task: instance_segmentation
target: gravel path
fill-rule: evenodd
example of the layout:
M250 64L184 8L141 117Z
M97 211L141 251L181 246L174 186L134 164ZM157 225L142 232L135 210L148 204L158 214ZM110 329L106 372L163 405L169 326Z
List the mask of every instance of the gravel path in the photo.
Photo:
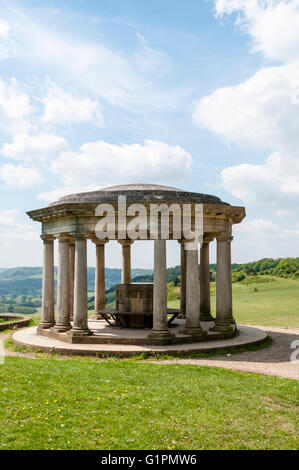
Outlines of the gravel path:
M269 336L273 339L273 343L270 347L257 351L250 351L238 354L212 357L209 359L180 359L153 361L158 363L202 365L222 367L228 369L257 373L265 375L289 378L299 380L299 352L297 357L298 364L291 362L290 355L296 350L291 348L292 341L298 341L296 349L299 349L299 333L299 329L255 326L267 332ZM34 353L20 353L6 350L5 353L8 356L15 356L35 358ZM10 335L0 333L0 341L5 339Z
M233 354L230 356L223 356L213 357L209 359L183 359L165 360L159 361L159 364L164 363L174 364L172 363L184 364L214 366L221 367L228 369L257 373L265 375L289 378L299 380L299 352L297 356L298 363L292 363L290 357L295 350L291 348L292 341L298 341L296 349L299 349L299 329L267 327L253 325L267 332L269 336L273 339L273 344L265 349L254 351L250 351L238 354Z

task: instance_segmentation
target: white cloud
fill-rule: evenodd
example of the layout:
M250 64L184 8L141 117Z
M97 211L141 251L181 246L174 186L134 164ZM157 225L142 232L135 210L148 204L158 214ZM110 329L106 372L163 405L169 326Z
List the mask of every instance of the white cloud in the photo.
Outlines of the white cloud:
M263 68L249 79L237 86L218 89L210 95L200 100L196 107L194 114L194 120L200 126L223 136L235 143L242 146L263 147L275 150L279 148L298 150L299 142L299 60L283 66Z
M145 182L150 181L160 182L181 181L189 177L191 173L191 169L192 157L186 150L179 146L171 146L159 141L146 140L144 145L136 144L129 145L125 144L119 145L111 144L101 141L86 143L82 146L77 153L73 152L63 152L59 158L52 163L52 172L61 175L65 185L97 184L102 186L113 179L113 183L128 182Z
M47 202L52 202L56 201L61 197L70 194L80 193L83 192L94 191L100 189L100 185L87 185L85 186L68 186L57 188L55 188L49 191L40 193L37 195L37 199L46 201Z
M281 154L277 152L269 156L266 163L258 165L247 164L243 164L225 168L221 173L222 182L225 189L238 198L242 199L244 203L251 203L262 202L277 208L287 209L291 207L298 208L299 188L299 161Z
M258 218L260 219L247 220L242 223L236 227L236 232L238 235L254 237L255 238L259 238L264 241L268 239L272 240L275 239L290 239L290 237L299 237L299 229L293 229L291 230L285 229L271 221L266 219Z
M12 188L19 189L24 189L28 188L32 186L38 185L44 181L43 177L41 173L37 168L33 168L25 167L21 165L4 164L0 169L0 179L8 186Z
M299 42L299 0L215 0L215 7L216 15L219 16L226 14L238 13L237 25L251 36L253 41L252 48L252 52L262 52L268 58L272 60L290 61L298 58Z
M52 83L48 86L47 95L41 100L45 107L41 122L52 124L65 125L63 124L72 123L77 124L90 122L99 127L103 127L104 123L104 119L99 107L98 102L87 98L76 97L62 91L58 86Z
M0 77L0 127L2 131L11 133L22 132L31 128L29 120L32 110L29 97L25 92L21 90L16 80L12 79L8 82L3 81Z
M9 240L7 241L16 240L35 240L39 237L38 233L33 231L31 225L18 222L17 218L18 216L18 209L2 209L0 212L0 238L3 240Z
M2 153L5 157L29 162L35 160L45 161L58 156L62 151L67 149L68 145L64 138L51 134L42 133L35 135L30 135L26 133L16 134L13 139L12 143L5 143L2 149Z
M10 30L11 28L9 23L5 20L1 18L0 19L0 59L5 59L9 58L12 54L13 53L12 46L10 39Z
M0 38L2 38L7 39L9 36L10 28L10 24L5 20L0 18Z
M16 215L18 211L15 209L3 209L1 210L0 211L0 227L4 225L9 226L15 226L16 224L15 215Z
M125 54L98 41L85 40L83 35L66 33L63 29L56 28L27 12L25 8L7 7L6 15L14 19L12 32L16 45L16 56L31 66L37 64L39 68L52 76L56 74L74 87L85 89L97 94L114 105L132 108L146 104L150 106L159 106L166 103L170 106L177 106L178 100L183 98L188 91L174 90L167 89L167 93L163 92L160 81L171 68L170 62L166 54L161 51L152 48L145 43L137 40L135 48Z
M263 68L239 85L218 89L198 102L195 107L193 118L199 126L210 130L240 146L267 149L273 152L264 163L254 165L246 163L226 168L221 173L223 186L232 194L246 203L262 204L272 208L276 214L282 216L286 210L298 217L299 173L299 54L299 0L286 1L282 0L215 0L216 16L237 13L236 24L244 31L250 35L253 41L252 52L261 51L267 59L280 61L282 65Z

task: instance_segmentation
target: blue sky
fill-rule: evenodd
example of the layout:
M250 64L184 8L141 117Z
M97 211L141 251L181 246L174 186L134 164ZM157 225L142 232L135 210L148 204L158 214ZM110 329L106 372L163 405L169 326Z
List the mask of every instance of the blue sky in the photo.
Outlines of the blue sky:
M28 219L25 212L46 205L63 194L115 184L140 182L165 184L216 195L233 204L246 206L247 218L241 225L234 228L233 261L242 262L269 256L298 256L299 226L298 212L299 178L298 146L299 142L299 1L226 0L204 1L153 0L41 1L0 1L0 266L5 267L21 265L41 265L41 243L38 238L39 226ZM152 252L139 242L133 247L133 267L152 267ZM120 248L112 244L107 249L107 266L120 266ZM178 244L169 243L168 265L179 263ZM89 264L94 264L94 252L89 248Z

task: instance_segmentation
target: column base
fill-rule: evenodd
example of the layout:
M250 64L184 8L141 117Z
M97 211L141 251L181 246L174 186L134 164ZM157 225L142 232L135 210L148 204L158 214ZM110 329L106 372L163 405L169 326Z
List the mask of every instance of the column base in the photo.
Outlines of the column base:
M89 328L79 329L75 329L73 328L68 331L67 335L78 336L90 336L92 333L90 329Z
M200 321L205 322L214 322L217 320L213 317L211 316L213 315L201 315L200 317Z
M78 343L82 342L81 340L85 338L87 336L91 336L92 334L91 329L90 331L87 327L86 329L72 329L68 331L66 335L67 337L67 341L73 343Z
M235 333L235 328L230 324L232 323L222 324L218 324L216 323L214 327L210 328L211 331L220 332L222 333L225 338L229 338L233 337Z
M100 311L96 312L91 316L88 318L91 320L103 320L104 318L100 312L98 312Z
M44 322L42 321L38 326L39 329L47 329L52 328L55 324L55 322Z
M172 334L169 330L165 329L167 330L153 330L149 333L148 338L151 339L153 345L165 345L172 344L174 338L174 334Z
M53 331L57 333L63 333L69 331L71 329L71 325L70 324L68 325L62 325L56 324L50 329Z
M184 329L179 332L182 334L184 334L196 337L200 337L201 339L204 335L205 337L205 332L199 327L185 327Z

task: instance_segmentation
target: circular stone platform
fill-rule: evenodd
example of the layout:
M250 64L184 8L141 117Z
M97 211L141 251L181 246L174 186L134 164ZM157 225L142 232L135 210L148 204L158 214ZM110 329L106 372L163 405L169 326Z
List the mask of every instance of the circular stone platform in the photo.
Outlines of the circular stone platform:
M117 344L111 341L111 344L78 344L68 343L59 339L55 339L38 335L36 327L32 327L21 330L13 334L12 339L14 344L46 352L56 352L66 355L87 355L105 357L110 356L127 357L143 353L148 354L179 354L181 355L199 352L212 352L229 347L243 347L252 344L260 344L266 339L267 333L256 328L238 325L238 335L230 339L222 340L216 339L212 341L183 344L175 344L164 346L158 346L142 344ZM128 330L119 328L111 328L111 338L116 335L119 338L127 339ZM130 335L140 335L140 330L134 330L130 329Z
M31 318L26 317L21 315L6 313L8 314L1 314L0 316L0 320L2 320L0 324L0 331L3 331L7 329L15 327L20 328L27 326L28 326Z

